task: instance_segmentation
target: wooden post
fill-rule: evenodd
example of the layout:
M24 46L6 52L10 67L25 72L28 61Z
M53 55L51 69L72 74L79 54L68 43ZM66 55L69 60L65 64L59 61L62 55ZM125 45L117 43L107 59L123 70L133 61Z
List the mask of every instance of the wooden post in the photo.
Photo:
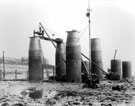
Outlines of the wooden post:
M53 72L54 82L55 80L55 67L53 65Z
M3 50L3 79L5 79L5 63L4 54L5 52Z
M17 80L17 70L15 70L15 80Z
M0 70L0 82L2 79L2 70Z
M27 82L29 79L29 71L27 69L26 76Z
M44 79L44 66L42 64L42 82Z

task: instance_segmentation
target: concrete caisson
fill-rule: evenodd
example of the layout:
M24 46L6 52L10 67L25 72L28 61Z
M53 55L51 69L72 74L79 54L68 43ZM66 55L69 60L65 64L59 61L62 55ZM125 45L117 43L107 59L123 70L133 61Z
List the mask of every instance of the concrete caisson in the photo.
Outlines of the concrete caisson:
M81 48L79 36L79 32L75 30L71 31L66 32L68 33L66 45L66 80L69 82L81 82L82 78L81 77Z
M121 61L122 60L116 59L118 60L113 59L112 61L111 59L111 72L118 74L119 74L120 78L122 77L121 70L122 70Z
M56 56L55 55L56 60L55 58L56 68L56 76L61 76L66 75L66 63L65 62L66 58L66 54L65 51L66 53L65 49L65 45L63 44L63 40L61 39L62 42L57 42L57 49L55 54ZM60 39L59 37L58 39Z
M30 37L29 53L29 64L28 62L29 68L28 77L28 81L33 82L38 82L42 81L43 77L43 55L41 46L40 39L39 37Z
M95 64L92 63L92 73L98 74L97 75L100 80L103 76L102 73L102 71L97 67L103 68L102 57L101 45L100 38L95 38L91 39L91 58L92 60Z
M123 78L131 78L132 76L132 68L131 61L123 61L122 64L122 74Z

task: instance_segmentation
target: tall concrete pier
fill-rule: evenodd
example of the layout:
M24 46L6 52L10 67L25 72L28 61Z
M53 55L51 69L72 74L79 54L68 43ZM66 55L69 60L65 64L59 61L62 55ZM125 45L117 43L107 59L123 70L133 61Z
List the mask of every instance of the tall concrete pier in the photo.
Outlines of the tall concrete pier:
M75 30L71 31L66 32L68 33L66 45L66 80L69 82L81 82L82 78L81 77L81 49L79 37L79 32Z
M63 40L59 38L55 39L58 40L62 41L61 42L57 42L57 49L55 54L56 56L55 62L56 60L55 64L56 62L56 76L61 76L66 75L66 62L65 64L66 56L65 45L63 44Z
M132 76L132 66L131 61L123 61L122 64L122 74L123 78L131 78Z
M117 59L118 60L113 59L112 61L111 59L111 72L115 72L113 73L119 74L120 78L122 77L122 67L121 60Z
M92 60L95 64L92 63L92 73L96 73L98 77L98 78L102 78L103 77L102 72L98 67L102 68L103 69L102 55L101 46L100 38L94 38L92 39L91 40L91 58Z
M29 65L28 80L28 81L33 82L38 82L42 81L43 77L43 55L41 46L40 39L39 37L30 37L29 53L29 62L28 66Z

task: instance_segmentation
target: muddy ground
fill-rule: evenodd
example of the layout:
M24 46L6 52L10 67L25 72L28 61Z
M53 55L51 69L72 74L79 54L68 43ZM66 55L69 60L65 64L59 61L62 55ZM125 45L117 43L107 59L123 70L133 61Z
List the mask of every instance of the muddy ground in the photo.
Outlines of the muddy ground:
M82 83L65 83L51 82L31 83L30 83L26 81L1 81L0 84L0 105L5 106L22 106L20 105L29 106L134 106L135 104L135 85L132 81L132 83L129 83L123 80L119 81L114 81L104 80L103 82L102 80L98 86L100 88L94 89L88 88L84 88ZM118 90L112 90L112 87L117 85L122 86L122 89ZM2 105L5 104L7 105Z
M82 83L68 83L48 82L34 83L30 83L26 81L0 81L0 106L134 106L135 104L135 82L133 79L128 82L124 80L118 81L114 81L104 80L100 82L97 89L86 88L82 87L85 85ZM17 78L20 79L27 79L27 76L28 66L8 65L6 65L6 78L7 80L11 80L15 79L15 70L19 71L18 72ZM111 88L117 85L118 85L122 87L122 89L114 90ZM1 64L0 69L2 69L2 65ZM46 76L46 73L44 73L44 76Z

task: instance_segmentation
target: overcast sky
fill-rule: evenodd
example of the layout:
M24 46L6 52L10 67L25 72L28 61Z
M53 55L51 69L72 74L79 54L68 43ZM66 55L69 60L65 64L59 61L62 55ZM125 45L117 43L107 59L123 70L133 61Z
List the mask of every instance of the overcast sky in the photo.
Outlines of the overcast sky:
M40 21L44 25L47 30L49 34L55 34L55 37L61 37L66 42L67 35L66 31L73 30L73 29L81 31L80 36L88 24L88 20L86 16L87 9L88 5L88 0L0 0L0 51L2 57L2 51L5 51L5 56L8 57L19 58L24 56L28 58L29 40L31 40L27 37L33 36L33 30L35 29L37 30L39 25L38 24ZM134 8L135 0L90 0L90 6L92 10L91 15L91 35L93 39L97 37L101 39L101 43L103 54L103 62L105 70L110 67L110 60L113 58L115 49L118 50L116 58L123 61L128 60L133 62L133 67L135 67L135 28L135 6ZM55 64L55 50L51 43L47 41L42 41L42 47L44 54L44 56L48 58L50 64ZM88 56L89 50L88 32L88 28L81 37L81 42L82 52Z

